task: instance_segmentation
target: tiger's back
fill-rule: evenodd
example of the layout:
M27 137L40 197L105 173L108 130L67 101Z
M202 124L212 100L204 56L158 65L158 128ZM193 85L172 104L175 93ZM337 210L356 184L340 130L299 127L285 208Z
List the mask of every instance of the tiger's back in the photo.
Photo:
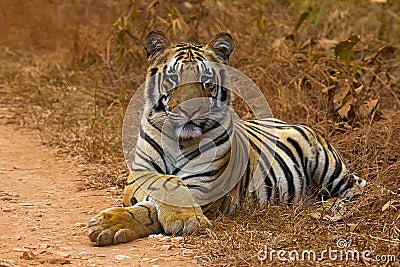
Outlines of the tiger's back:
M349 190L356 184L361 184L362 180L350 173L341 154L324 139L310 128L303 125L294 125L275 119L271 118L257 121L245 121L242 126L248 135L251 151L258 156L252 158L260 158L250 166L257 166L251 172L253 177L263 177L263 183L258 183L257 195L261 202L293 204L314 198L349 197Z

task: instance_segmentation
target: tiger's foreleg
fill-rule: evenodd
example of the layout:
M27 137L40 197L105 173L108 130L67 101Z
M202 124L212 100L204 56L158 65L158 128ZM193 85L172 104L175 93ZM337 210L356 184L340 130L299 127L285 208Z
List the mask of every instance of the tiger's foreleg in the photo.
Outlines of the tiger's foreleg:
M146 180L151 186L145 183L141 182L141 186L139 186L140 179L135 179L138 177L128 177L128 184L125 188L124 192L123 201L125 207L111 208L103 211L89 221L89 238L99 246L108 245L127 242L156 233L177 234L190 234L201 225L210 226L211 224L208 219L204 216L200 207L195 204L189 190L186 188L178 177L163 175L157 173L147 172ZM180 190L168 190L166 183L170 186L173 185ZM157 188L154 194L149 194L149 188ZM175 199L177 204L189 203L193 203L192 205L173 205ZM143 178L143 172L137 176ZM157 179L155 184L153 179Z
M140 188L138 185L141 180L129 177L128 182L128 186L125 187L123 201L125 206L134 205L139 200L148 200L155 206L158 220L162 227L163 232L167 234L175 234L179 235L186 234L190 234L200 226L211 226L210 222L203 214L201 207L197 204L188 188L183 183L179 177L175 176L147 172L143 172L139 175L146 173L150 174L147 178L148 184L142 182ZM157 179L155 183L153 179Z
M157 217L157 212L155 206L150 202L142 202L130 207L117 207L104 210L90 220L88 227L88 232L90 240L96 243L97 246L102 246L121 243L125 243L155 233L159 233L162 229Z

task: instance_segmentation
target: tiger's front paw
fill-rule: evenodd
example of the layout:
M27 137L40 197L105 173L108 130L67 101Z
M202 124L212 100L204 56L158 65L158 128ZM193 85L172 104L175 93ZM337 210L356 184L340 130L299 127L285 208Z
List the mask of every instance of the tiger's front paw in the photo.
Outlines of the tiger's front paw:
M172 213L165 216L162 224L166 234L178 235L187 234L192 234L197 228L202 227L213 227L212 223L209 221L207 217L200 213L188 212L186 213Z
M91 219L88 226L88 234L91 241L96 243L97 246L103 246L108 245L128 242L134 240L136 235L133 229L134 219L133 217L126 208L111 208L105 210L101 212L96 216Z

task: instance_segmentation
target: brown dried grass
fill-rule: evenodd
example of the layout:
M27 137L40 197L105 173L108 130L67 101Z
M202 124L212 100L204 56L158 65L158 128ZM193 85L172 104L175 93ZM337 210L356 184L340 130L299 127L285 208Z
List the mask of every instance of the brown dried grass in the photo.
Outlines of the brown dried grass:
M121 149L121 128L125 109L130 97L144 80L146 63L141 41L150 29L164 29L173 40L205 42L218 31L229 31L237 41L231 64L254 80L266 97L276 117L287 121L307 124L322 134L344 153L355 173L368 180L369 184L356 213L342 223L331 223L309 216L316 208L301 210L285 207L272 207L262 208L252 205L231 217L223 216L216 221L214 230L189 237L186 241L200 246L199 263L209 266L250 266L261 265L256 253L265 246L276 249L313 249L320 252L328 246L335 247L337 239L344 238L351 243L350 248L361 250L371 249L374 254L395 255L400 260L399 201L382 211L382 207L390 200L399 200L400 146L400 84L399 50L400 36L399 16L400 6L395 0L385 4L361 3L354 1L197 1L118 1L0 1L0 22L2 26L0 46L0 78L1 106L12 114L10 122L39 129L43 142L78 160L86 170L83 176L88 187L122 186L127 174ZM335 43L347 39L352 33L361 35L361 43L356 44L351 65L358 68L345 72L331 49ZM334 97L346 86L356 90L361 84L364 88L354 98L354 104L346 119L335 109ZM357 266L361 262L343 262L326 261L284 263L294 266L346 265ZM379 98L378 106L367 114L360 112L359 107L362 103ZM267 265L285 264L276 260L263 263ZM299 20L307 11L309 16L303 21Z

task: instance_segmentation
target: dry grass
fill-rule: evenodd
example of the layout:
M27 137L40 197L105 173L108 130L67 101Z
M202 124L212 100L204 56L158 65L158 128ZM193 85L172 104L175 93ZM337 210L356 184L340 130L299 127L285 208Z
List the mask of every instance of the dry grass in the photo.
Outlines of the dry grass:
M78 159L86 169L86 184L91 187L115 185L121 186L127 174L121 149L121 130L124 111L131 95L144 81L146 62L142 46L143 38L151 28L164 30L176 41L197 41L203 44L219 31L229 31L237 41L231 64L254 80L266 97L276 117L292 122L304 123L311 126L326 137L343 152L355 173L368 180L369 186L354 216L341 223L330 223L310 216L315 208L300 210L293 208L275 207L261 208L252 206L233 217L220 217L212 231L190 237L187 241L201 246L200 263L209 266L250 266L261 265L256 253L266 245L274 249L313 249L320 252L330 246L334 249L337 238L344 238L351 243L349 248L361 250L370 249L374 255L394 254L400 261L400 204L400 183L398 177L400 170L400 46L400 4L396 1L380 4L352 1L155 1L151 3L144 1L24 1L2 0L0 4L0 22L2 26L0 46L0 78L1 106L12 114L11 122L39 129L44 143ZM332 49L337 42L347 39L352 34L360 34L361 40L355 47L349 70L345 71ZM359 262L324 261L285 263L294 266L344 265L359 266ZM362 108L370 100L378 100L376 107L369 112ZM348 99L353 102L348 111L342 108ZM386 210L381 209L390 200L396 201ZM346 98L339 97L344 87L348 92ZM275 258L273 265L282 264ZM267 260L264 265L273 264Z

